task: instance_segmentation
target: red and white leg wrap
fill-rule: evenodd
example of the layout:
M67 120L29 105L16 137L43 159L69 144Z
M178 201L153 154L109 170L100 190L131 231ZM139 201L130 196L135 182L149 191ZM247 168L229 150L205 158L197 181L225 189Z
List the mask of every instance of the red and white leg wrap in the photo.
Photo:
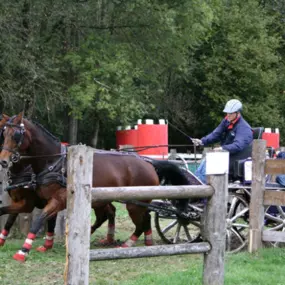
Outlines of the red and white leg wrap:
M32 248L32 244L33 242L36 237L36 235L32 233L29 233L27 237L23 246L23 248L27 249L28 251Z
M152 246L153 244L152 231L151 229L149 230L144 233L145 235L145 245L148 246Z
M44 245L37 248L36 250L40 252L44 252L52 248L53 247L54 239L54 233L48 232L47 232L45 237L45 241Z
M109 224L108 227L107 235L106 239L103 239L98 242L102 245L110 245L114 243L115 226L114 224Z
M0 234L0 246L3 246L5 242L5 241L7 238L9 232L7 230L3 229Z
M18 261L24 262L26 257L27 256L29 252L32 247L32 244L34 240L36 237L36 235L32 233L29 233L27 237L21 250L20 250L15 254L14 254L13 258Z
M16 254L14 254L13 259L18 260L16 261L24 262L26 259L27 254L28 256L28 252L23 252L22 250L18 250Z
M109 224L108 227L107 237L107 241L112 242L114 241L115 227L115 225L113 224Z
M134 235L132 235L126 242L121 245L121 247L127 248L128 247L133 247L136 243L136 242L138 239L138 237Z

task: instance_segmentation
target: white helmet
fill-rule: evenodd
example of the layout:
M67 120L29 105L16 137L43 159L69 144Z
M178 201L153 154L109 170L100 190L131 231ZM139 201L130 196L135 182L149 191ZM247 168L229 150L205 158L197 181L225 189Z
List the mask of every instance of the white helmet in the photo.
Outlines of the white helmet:
M240 112L242 109L242 104L239 100L235 99L231 99L233 100L229 100L226 104L224 109L223 112L227 113L231 113Z

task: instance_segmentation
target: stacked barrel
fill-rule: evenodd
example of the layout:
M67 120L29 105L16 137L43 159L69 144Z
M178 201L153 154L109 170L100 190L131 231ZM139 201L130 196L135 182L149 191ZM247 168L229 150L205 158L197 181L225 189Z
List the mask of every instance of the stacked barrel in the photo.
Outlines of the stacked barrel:
M132 148L140 153L138 154L154 158L163 159L167 159L168 155L168 126L165 121L166 120L160 119L156 125L153 120L138 120L137 125L133 126L122 127L118 127L116 133L116 142L117 148Z
M275 149L279 149L280 143L280 137L279 130L277 127L275 130L270 128L265 128L264 133L262 135L262 139L263 139L267 141L267 147L271 147Z

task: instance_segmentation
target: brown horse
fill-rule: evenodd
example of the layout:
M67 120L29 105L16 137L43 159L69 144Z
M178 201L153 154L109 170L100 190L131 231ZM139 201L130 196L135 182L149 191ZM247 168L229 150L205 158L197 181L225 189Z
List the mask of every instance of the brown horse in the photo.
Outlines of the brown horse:
M32 168L22 161L12 165L9 170L9 185L6 189L11 199L11 204L0 208L0 216L7 214L9 214L8 218L0 234L0 246L4 245L11 228L15 222L16 219L19 213L31 213L35 207L42 209L46 203L37 196L35 189L35 185L33 182L33 173ZM9 121L10 117L2 113L0 122L1 138L3 142L2 132L5 124ZM53 235L49 234L46 238L46 244L52 245L53 240ZM55 219L51 219L48 223L48 229L52 229L55 223ZM37 250L41 251L46 247L42 246L37 249Z
M27 254L30 250L37 233L44 221L54 217L60 211L66 207L66 186L65 182L66 164L66 150L56 138L44 128L40 125L23 118L22 112L16 116L13 116L6 124L6 128L4 132L4 143L2 151L0 155L0 163L4 168L8 166L11 160L15 160L19 158L31 165L36 176L37 190L37 194L46 205L37 220L33 222L27 238L21 250L13 256L15 260L24 261ZM173 164L165 162L153 162L154 166L138 156L134 155L119 155L112 152L106 152L98 151L94 153L93 164L93 187L126 186L140 186L159 185L159 177L165 176L174 185L182 185L189 184L187 180L177 166ZM121 246L126 247L133 246L143 232L145 235L145 245L152 245L151 217L147 208L133 204L127 202L127 209L132 220L135 226L135 230L128 240ZM96 221L91 230L92 233L108 219L108 228L107 241L111 243L114 239L115 221L115 208L111 203L99 202L93 202L92 205L96 215ZM144 201L148 203L151 201Z

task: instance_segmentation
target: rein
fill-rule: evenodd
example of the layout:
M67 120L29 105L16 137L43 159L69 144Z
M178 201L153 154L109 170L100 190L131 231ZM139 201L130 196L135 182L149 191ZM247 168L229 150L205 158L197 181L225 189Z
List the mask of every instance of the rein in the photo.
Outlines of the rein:
M68 153L66 152L62 153L60 153L48 155L44 155L32 156L28 156L22 155L21 154L20 159L25 159L40 158L53 157L66 155Z

